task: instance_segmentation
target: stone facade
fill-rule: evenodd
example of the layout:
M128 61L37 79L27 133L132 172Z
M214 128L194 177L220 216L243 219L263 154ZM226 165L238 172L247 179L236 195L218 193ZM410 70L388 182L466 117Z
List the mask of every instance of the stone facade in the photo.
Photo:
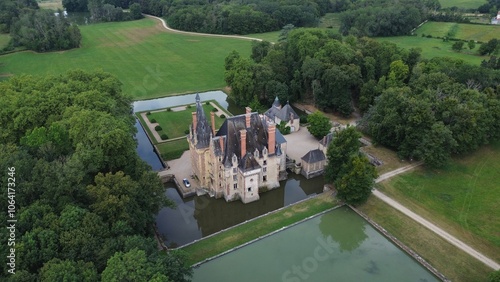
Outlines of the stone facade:
M223 197L227 201L232 201L240 199L243 203L248 203L259 199L259 191L273 189L279 187L279 181L286 179L286 141L273 123L267 122L265 118L247 108L246 114L229 117L216 133L213 114L209 125L197 94L196 101L196 112L193 113L188 140L191 156L191 163L193 172L198 179L201 188L207 190L210 195L219 198Z

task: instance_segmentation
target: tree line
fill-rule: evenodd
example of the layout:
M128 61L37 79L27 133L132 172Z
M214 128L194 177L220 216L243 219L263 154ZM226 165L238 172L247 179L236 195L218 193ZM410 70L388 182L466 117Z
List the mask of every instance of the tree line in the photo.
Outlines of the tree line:
M0 122L0 164L4 169L15 167L16 242L14 246L7 244L8 234L5 228L1 229L0 250L4 258L15 248L15 275L8 274L8 264L2 264L1 281L46 281L187 281L191 273L190 267L184 264L184 254L176 252L159 252L153 234L155 216L161 207L174 205L166 198L162 183L148 165L137 156L136 149L134 119L131 113L131 99L122 94L120 83L115 77L103 72L86 72L75 70L62 75L41 77L29 76L16 76L0 84ZM4 203L8 202L7 193L1 193L0 200ZM1 177L0 186L7 187L7 177ZM2 221L7 222L7 213L2 213Z
M124 1L116 0L63 0L62 3L64 8L69 12L90 12L91 21L96 22L107 22L124 21L140 19L142 18L141 8L139 4L131 1L123 0ZM124 12L124 9L129 9L129 12Z
M225 80L231 88L231 96L241 107L256 99L269 106L276 95L281 100L312 102L321 110L348 116L356 109L365 114L360 127L378 143L396 149L402 158L423 160L430 166L443 166L451 155L471 152L480 146L500 137L500 122L499 93L500 71L485 67L468 65L462 61L447 58L421 59L419 49L404 50L391 43L375 41L366 37L358 38L352 36L342 37L332 32L314 29L293 29L284 31L279 43L272 45L265 42L253 42L251 58L246 58L233 51L225 59ZM496 66L496 61L490 64Z
M81 40L81 36L79 28L75 25L71 24L60 12L58 17L52 11L46 10L40 10L36 1L30 1L0 0L0 32L5 33L10 33L11 39L9 45L2 51L8 51L12 50L16 47L23 46L31 50L42 52L57 50L65 50L79 47Z

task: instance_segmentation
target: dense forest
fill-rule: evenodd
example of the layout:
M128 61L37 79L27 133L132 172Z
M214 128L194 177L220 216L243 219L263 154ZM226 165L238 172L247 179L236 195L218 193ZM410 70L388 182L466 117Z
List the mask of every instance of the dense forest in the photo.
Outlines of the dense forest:
M36 1L32 1L0 0L0 33L10 33L12 39L9 44L3 51L9 51L19 46L23 46L28 49L40 52L59 50L65 50L79 47L81 39L80 31L78 27L72 24L63 16L55 16L53 11L47 10L40 10Z
M368 38L342 37L332 32L314 29L294 29L283 35L280 43L272 45L265 42L253 42L251 58L245 58L233 51L227 57L225 63L225 80L232 89L231 96L240 106L255 104L255 100L263 104L270 104L276 95L282 100L312 102L321 110L333 112L348 116L356 109L365 114L360 126L375 142L396 149L402 158L424 160L428 166L443 166L451 155L473 151L480 146L500 137L500 71L491 68L469 65L460 60L447 58L421 59L419 49L404 50L389 42L378 42Z
M13 213L2 213L4 223L9 219L17 219L14 244L9 240L8 228L1 228L0 249L3 257L15 256L15 275L10 275L12 267L4 263L0 280L25 281L187 281L191 273L190 268L184 264L184 254L175 252L164 253L159 251L153 235L155 215L161 207L172 204L165 196L163 187L155 172L137 156L136 149L134 119L131 113L131 100L121 93L120 82L111 75L101 72L88 73L76 70L60 76L35 77L31 76L16 76L0 84L0 146L1 186L13 193L1 193L2 206L7 210L5 203L14 204Z

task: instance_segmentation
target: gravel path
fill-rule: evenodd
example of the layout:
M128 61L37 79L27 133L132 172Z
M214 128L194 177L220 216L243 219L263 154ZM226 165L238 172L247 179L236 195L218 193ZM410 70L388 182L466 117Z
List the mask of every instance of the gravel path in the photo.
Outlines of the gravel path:
M247 40L262 41L262 39L250 37L235 35L229 35L215 34L201 33L184 31L173 29L168 26L164 19L155 16L144 14L144 16L155 19L160 20L164 28L171 32L183 34L201 36L218 37L229 38L242 39Z
M495 270L500 270L500 264L496 263L496 262L477 251L470 246L448 233L439 227L430 222L407 208L398 202L379 191L375 189L372 194L386 203L435 233L457 247L485 264ZM404 172L409 170L421 164L420 162L416 164L410 165L390 172L382 175L374 181L377 183Z

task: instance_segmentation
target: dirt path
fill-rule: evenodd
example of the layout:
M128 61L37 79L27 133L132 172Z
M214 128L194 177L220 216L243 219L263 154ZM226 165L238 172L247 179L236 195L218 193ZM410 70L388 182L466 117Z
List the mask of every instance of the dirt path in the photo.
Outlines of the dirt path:
M474 249L468 245L422 217L415 213L410 210L398 202L387 196L381 192L377 190L373 190L373 195L380 199L389 205L417 222L432 231L460 249L482 262L486 265L490 267L495 270L500 270L500 264L497 263ZM382 175L374 181L377 183L399 174L409 170L421 164L422 163L417 163L390 172Z
M164 28L168 31L176 33L183 34L199 36L217 37L230 38L240 39L249 40L262 41L262 39L243 36L235 35L229 35L215 34L201 33L184 31L173 29L168 26L164 19L155 16L144 14L144 16L155 19L161 21L162 24Z

